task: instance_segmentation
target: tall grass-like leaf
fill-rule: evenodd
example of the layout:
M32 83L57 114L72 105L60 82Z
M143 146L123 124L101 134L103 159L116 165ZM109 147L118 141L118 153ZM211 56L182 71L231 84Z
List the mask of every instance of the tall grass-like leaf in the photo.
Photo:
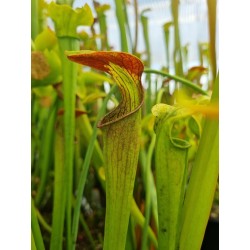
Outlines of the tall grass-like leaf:
M122 94L122 99L118 106L101 120L99 124L103 131L105 171L106 185L106 212L105 225L104 250L124 250L125 246L130 212L132 199L132 195L139 153L140 137L140 127L141 115L140 110L143 100L143 89L141 83L141 75L143 71L143 63L137 58L129 54L120 52L103 52L82 51L76 52L68 53L68 58L73 61L109 73L116 81Z
M152 196L151 189L154 188L150 185L154 184L151 181L151 166L153 151L154 151L155 141L156 139L154 134L152 137L152 138L147 154L146 161L146 165L144 171L145 189L146 193L145 202L145 224L143 228L142 239L142 248L140 249L147 249L148 230L148 226L150 221L150 216L152 208Z
M56 115L57 107L57 101L55 101L54 105L51 109L44 131L42 139L42 143L40 153L41 154L39 162L39 166L41 173L41 178L40 183L38 187L37 194L35 200L35 202L37 205L41 203L45 190L47 182L49 171L50 166L51 164L52 158L54 135L54 128Z
M40 210L36 209L36 214L39 222L43 228L45 230L50 233L52 232L52 228L51 227L46 221L39 211Z
M116 10L116 14L118 22L120 34L121 50L125 52L128 52L129 50L127 38L126 31L125 23L126 25L126 19L124 11L123 1L119 0L115 0Z
M52 232L50 244L50 250L57 249L62 249L63 239L64 224L65 212L66 190L65 183L65 176L64 153L64 140L62 130L62 125L60 122L55 132L55 142L54 147L55 155L54 174L55 172L54 189L53 211L52 222Z
M71 249L72 240L71 233L71 229L72 225L71 220L72 203L73 175L74 145L75 123L75 90L77 78L77 68L71 63L67 61L67 58L61 55L62 59L63 81L64 105L64 153L65 169L66 203L66 213L67 241L68 245L67 249ZM59 40L59 44L61 44L61 52L67 49L78 49L79 45L77 40L73 38L69 40L65 39Z
M207 0L208 12L209 30L209 34L210 44L209 42L210 48L210 60L212 68L212 72L213 80L214 82L216 75L217 71L216 52L216 14L217 4L217 0Z
M130 29L129 19L131 18L128 14L127 8L127 4L129 4L126 0L122 0L123 4L123 7L125 19L125 24L127 35L127 37L129 41L128 45L129 43L130 47L129 45L130 49L132 46L132 42L133 44L132 40L131 27ZM127 52L129 51L124 51Z
M183 223L180 241L180 250L199 250L201 247L207 223L212 205L218 178L219 164L219 119L208 119L207 117L203 130L199 145L194 164L193 166L184 204L183 217ZM219 75L217 75L211 100L211 104L218 104L219 100Z
M142 11L141 16L140 15L143 31L143 35L146 49L147 57L147 67L150 67L151 63L151 59L150 44L148 24L148 17L144 15L146 12L150 11L150 9L146 9Z
M138 36L139 24L138 19L139 21L138 12L138 1L136 0L134 0L134 5L135 21L135 27L134 42L132 50L132 51L134 55L137 51Z
M40 228L37 217L34 202L32 198L31 203L31 224L32 234L33 242L37 249L41 250L45 250L45 248L42 236L40 229Z
M143 215L137 205L134 199L132 200L131 211L131 215L133 216L136 221L135 222L141 226L143 229L146 224L147 224L145 218L144 219ZM158 245L158 243L155 235L153 231L149 226L148 229L148 236L155 248L157 249Z
M153 107L152 112L157 118L155 127L156 133L155 159L156 169L156 178L157 198L159 222L158 239L159 249L176 250L178 245L180 228L180 217L184 196L184 189L186 181L187 163L187 155L190 144L186 141L172 136L172 130L176 121L183 119L186 115L185 111L182 109L166 105L167 104L158 104Z
M181 45L179 31L179 19L178 21L179 15L179 0L171 0L171 9L173 18L174 32L174 38L175 44L174 53L174 57L175 73L178 75L183 76L183 66L181 49Z
M164 37L165 41L166 55L166 66L168 70L170 66L170 59L169 44L169 29L173 24L172 22L168 22L163 25Z
M31 233L31 250L37 250L35 242L32 231Z
M149 40L150 42L149 36L148 21L148 17L147 17L143 14L151 9L146 9L142 11L141 16L141 21L143 30L143 34L146 50L147 58L146 63L148 68L149 67L150 69L151 63L151 56L150 45ZM148 73L146 77L146 78L148 85L147 89L146 102L146 109L147 113L149 113L152 106L152 92L151 87L152 89L151 82L151 77Z
M110 47L108 41L107 28L107 24L105 12L106 11L110 9L110 5L106 4L100 5L97 1L93 1L94 5L97 15L100 28L101 36L102 34L101 43L101 50L110 50Z
M38 35L39 31L38 13L38 0L32 0L31 3L31 22L32 20L31 25L31 38L34 40L37 35Z

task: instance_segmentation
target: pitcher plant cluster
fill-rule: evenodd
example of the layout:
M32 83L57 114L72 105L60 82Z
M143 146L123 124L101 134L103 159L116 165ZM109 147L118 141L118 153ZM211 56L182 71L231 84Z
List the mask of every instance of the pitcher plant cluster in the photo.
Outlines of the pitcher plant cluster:
M32 0L31 59L31 105L32 135L31 161L32 165L31 202L31 249L69 250L82 249L126 250L142 249L177 250L200 250L207 224L211 214L211 209L218 206L219 130L219 76L216 63L215 36L216 18L216 1L207 0L210 42L199 44L200 64L188 69L188 46L182 46L179 31L178 15L179 1L171 0L172 21L165 23L162 29L165 41L166 64L159 70L151 68L150 36L147 13L148 9L139 12L137 0L132 1L136 23L133 31L128 23L127 3L125 1L115 0L115 8L121 44L121 52L112 47L112 37L108 36L109 24L105 14L111 7L107 4L103 4L93 1L93 11L87 3L83 7L75 9L71 0L64 0L48 3L43 0ZM138 32L141 27L146 48L143 52L138 51ZM208 78L206 89L200 83L202 77ZM46 27L48 18L52 20L55 29ZM169 69L171 59L175 68L175 74L171 74ZM174 51L170 51L169 40L174 39ZM170 82L175 85L174 90L170 91ZM169 31L171 27L174 31L174 37Z

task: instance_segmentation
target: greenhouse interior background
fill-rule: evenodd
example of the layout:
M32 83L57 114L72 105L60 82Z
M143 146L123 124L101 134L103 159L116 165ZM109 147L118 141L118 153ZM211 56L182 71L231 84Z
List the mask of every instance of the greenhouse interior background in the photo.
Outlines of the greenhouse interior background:
M188 47L188 59L187 57L188 68L199 65L199 44L209 42L208 17L207 0L179 0L179 27L181 44ZM148 27L150 39L151 59L151 64L152 68L159 69L168 62L166 58L163 25L172 20L171 5L171 0L138 0L138 10L140 14L142 11L147 10L144 15L148 18ZM121 50L121 45L119 31L115 10L115 2L111 0L99 0L99 4L106 4L110 5L110 9L105 12L108 24L108 38L113 50ZM130 29L134 31L135 27L135 14L132 0L129 0L127 6L127 13L128 13ZM143 31L141 23L139 21L138 42L137 50L141 52L145 51L145 45L143 37ZM74 8L82 7L85 3L89 4L94 14L95 10L92 0L75 0L73 4ZM171 55L173 55L174 45L174 33L173 26L170 30L169 50ZM219 1L217 1L216 41L216 46L218 51L219 37L219 32L218 28L219 18ZM173 73L174 69L173 60L170 60L169 70ZM90 27L79 27L79 31L82 29L89 32ZM51 28L54 28L52 22L48 19L48 23ZM130 32L133 42L135 38L134 32ZM99 30L99 26L96 22L94 26L97 31ZM219 62L218 53L217 54L217 64ZM205 78L202 83L208 83ZM208 66L208 62L205 62L205 67ZM52 1L47 0L48 3Z
M218 51L219 39L219 2L215 0L142 0L32 0L31 47L31 235L32 250L102 250L217 250L219 246L219 57Z

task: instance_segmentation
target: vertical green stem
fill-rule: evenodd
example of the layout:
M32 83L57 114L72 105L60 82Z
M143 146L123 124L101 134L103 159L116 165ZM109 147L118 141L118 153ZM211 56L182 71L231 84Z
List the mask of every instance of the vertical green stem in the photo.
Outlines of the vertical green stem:
M105 50L109 51L110 50L109 41L108 43L107 27L107 23L106 19L105 10L101 8L100 4L98 2L94 1L93 2L98 18L99 25L100 27L100 32L102 36L101 41L101 50Z
M31 233L31 250L37 250L35 242L32 231Z
M136 0L134 0L134 5L135 21L135 33L134 44L132 49L132 53L135 54L137 50L138 36L139 21L138 12L138 1Z
M126 28L129 41L129 42L132 48L133 41L132 43L132 40L131 30L130 28L129 19L127 9L127 1L125 0L121 0L123 1L123 5L125 17L125 26Z
M145 223L146 223L142 213L141 212L136 203L134 199L132 201L131 210L131 214L134 218L136 220L135 222L143 228L144 228ZM158 245L158 243L155 235L151 228L152 227L148 227L148 234L149 238L156 249L157 249Z
M43 228L45 230L50 233L52 232L52 228L51 227L46 221L41 214L37 208L36 210L36 214L39 222Z
M41 172L40 177L41 175L40 184L38 188L36 197L35 202L37 205L41 203L44 193L47 181L49 170L50 164L51 166L52 155L53 149L52 151L53 146L54 136L53 136L55 121L57 109L57 102L55 102L51 109L50 113L47 120L47 124L45 126L44 132L42 138L39 161L39 167Z
M65 181L66 176L65 172L64 157L64 140L62 131L62 127L58 127L55 132L55 142L54 144L55 160L54 167L55 165L54 173L55 177L54 182L54 198L53 203L52 226L52 232L50 244L50 250L58 249L62 249L64 225L65 211L66 190Z
M76 123L75 140L76 140L74 152L74 165L73 182L73 190L76 190L78 185L79 181L80 172L83 160L82 158L81 151L81 146L80 131L79 121L80 120L76 119Z
M128 46L126 33L125 20L125 15L123 5L123 1L119 0L115 0L116 8L116 14L118 22L120 34L121 50L125 52L128 52Z
M203 48L203 43L199 43L198 45L199 51L199 55L200 65L203 66L204 65L203 60L203 53L204 55Z
M150 175L149 182L150 190L152 209L152 213L156 227L157 229L158 227L158 212L157 201L157 197L155 183L153 172L151 170Z
M32 172L34 168L36 164L35 164L36 162L35 157L38 146L38 138L37 125L36 127L38 116L39 105L38 102L37 97L33 92L32 95L31 112L31 123L32 129L31 127L32 132L31 141L32 139L31 146L31 160Z
M36 95L33 96L34 100L32 108L32 139L33 139L32 143L36 142L35 143L33 150L34 156L33 154L34 159L32 167L33 176L39 176L41 170L39 164L40 164L41 156L40 152L41 150L41 141L43 134L44 127L46 127L46 122L48 118L49 110L49 109L50 108L41 106L40 102L40 98ZM36 183L32 182L32 190L36 189L34 184Z
M169 71L170 64L170 60L169 45L169 29L172 24L172 22L168 22L166 23L165 23L163 27L164 33L165 42L166 56L166 66Z
M126 245L125 250L131 250L136 249L136 245L135 232L135 224L133 218L130 216L128 228L127 238L126 241Z
M144 185L150 194L150 198L152 210L152 214L156 225L156 228L158 228L158 218L157 201L156 190L153 172L151 170L147 173L149 174L148 178L148 182L144 180ZM150 144L150 148L148 150L148 154L147 154L145 149L141 148L139 156L140 165L141 165L143 173L143 178L144 176L144 172L147 168L148 167L151 169L151 164L152 158L155 145L155 138L156 140L155 134L153 134L151 140ZM151 238L151 233L149 229L150 228L148 225L147 234L153 243L155 242ZM146 218L144 218L143 226L143 230L145 230ZM139 223L137 218L136 222ZM146 197L147 195L147 190L146 192ZM138 218L140 217L138 214ZM146 199L147 201L147 196ZM132 209L133 211L133 206Z
M39 32L39 22L38 18L39 14L38 9L38 0L31 0L31 36L32 40L34 40L38 34Z
M110 48L108 43L107 28L106 21L106 17L104 13L100 13L102 14L98 14L98 18L100 26L100 30L103 37L101 44L101 50L108 50L109 52Z
M84 144L85 147L88 147L91 141L92 136L95 128L93 128L90 122L88 115L84 115L78 118L78 122L80 133L80 139ZM98 173L98 171L99 167L103 166L103 157L102 150L99 143L97 139L96 138L94 147L92 160L95 167ZM81 110L87 111L85 107L79 99L77 102L77 107Z
M86 221L85 222L84 218L82 214L80 214L80 218L79 219L82 226L91 245L91 248L94 250L96 249L96 245L91 233L91 232Z
M207 0L208 12L209 29L210 45L210 58L212 69L212 79L214 82L216 75L217 71L216 54L216 13L217 1L215 0Z
M143 29L143 33L146 50L147 56L147 62L146 60L147 67L149 67L150 69L151 61L151 56L149 39L148 24L148 18L142 14L149 10L144 10L141 15L141 21ZM147 74L146 78L148 85L147 89L146 102L146 109L147 113L149 113L152 107L152 97L151 82L151 78L150 74Z
M33 199L31 201L31 225L33 238L37 249L41 250L45 250L45 248L41 232L36 213L36 211Z
M146 49L147 57L147 67L150 67L151 63L151 59L150 46L149 40L148 23L148 17L144 16L143 14L147 11L149 10L147 9L142 12L141 17L141 21L143 29L143 35Z
M141 248L142 250L147 249L148 232L148 228L150 220L150 213L152 206L151 184L152 184L150 180L151 171L151 167L152 157L156 139L156 137L157 136L153 135L151 141L148 151L146 162L145 177L145 189L146 193L145 212L145 224L143 229L142 240L142 246Z
M73 172L74 150L74 145L75 123L75 93L77 77L77 65L68 60L65 54L64 55L65 50L79 50L79 40L75 38L69 37L59 37L58 40L60 48L62 64L63 80L64 107L64 135L65 171L66 200L66 218L67 240L67 249L71 249L72 242L71 227L72 225L71 220L72 200L73 178Z
M171 8L173 17L174 30L175 44L174 55L175 69L175 73L180 76L183 76L183 65L182 60L181 45L179 31L179 24L178 19L179 13L178 15L179 0L172 0L171 4Z

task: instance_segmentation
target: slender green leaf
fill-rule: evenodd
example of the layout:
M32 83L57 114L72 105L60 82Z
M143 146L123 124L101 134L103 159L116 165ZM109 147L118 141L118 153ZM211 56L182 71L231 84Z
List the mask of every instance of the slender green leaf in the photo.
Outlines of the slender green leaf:
M63 243L64 220L65 216L65 205L66 196L65 177L64 152L64 140L62 130L62 122L60 122L55 132L55 141L54 145L55 157L55 162L54 167L55 165L54 173L55 177L54 182L54 193L52 219L52 231L50 245L50 250L58 249L62 249Z
M39 184L35 201L36 204L40 204L42 200L47 182L49 172L49 168L51 167L53 147L54 137L54 131L55 121L57 109L57 103L56 101L50 112L47 122L42 138L41 151L40 149L39 167L41 172L40 176L41 176L40 184Z
M173 24L173 22L168 22L163 25L164 35L165 42L166 54L166 66L168 70L169 68L170 62L170 58L169 43L169 29Z
M198 85L196 85L188 80L184 78L174 75L172 75L166 72L152 69L145 69L144 72L147 73L159 74L163 76L165 76L169 78L177 81L188 87L189 87L198 92L204 95L208 95L206 91L202 90Z
M119 0L115 0L116 10L116 14L118 22L120 34L121 50L125 52L127 52L129 51L127 38L126 31L125 23L126 23L125 15L124 10L123 1Z
M31 250L37 250L35 242L32 231L31 233Z
M181 44L179 30L179 0L171 0L171 9L173 18L174 32L174 42L175 44L173 58L174 59L175 71L176 74L182 77L184 75L183 70L182 53L181 48Z
M183 223L180 242L180 250L199 250L201 247L207 223L212 205L218 179L219 161L219 119L208 119L207 117L203 130L197 153L195 159L194 166L193 166L185 198L182 223ZM211 103L218 103L219 99L219 76L217 76L215 83L211 101Z
M34 241L35 244L37 249L41 250L45 250L45 248L41 232L36 213L36 210L33 199L31 201L31 222L32 234Z
M146 62L146 66L150 68L151 64L151 57L149 33L148 24L148 17L147 17L143 14L148 11L150 11L150 9L146 9L142 11L141 16L141 21L143 29L143 33L146 50L147 58ZM147 74L146 78L148 84L146 96L146 109L147 113L149 113L151 109L152 105L152 101L151 78L150 74Z
M101 50L105 50L109 51L110 49L109 43L108 40L107 28L107 24L105 12L106 11L110 9L110 5L106 4L102 4L102 5L97 2L98 1L92 1L94 2L94 6L96 10L100 27L100 31L102 35L101 42Z
M46 231L50 233L52 232L52 228L51 227L45 220L39 211L39 210L36 209L36 213L38 220L41 225Z
M147 244L148 240L148 228L150 220L150 216L152 208L152 199L151 201L152 196L151 191L152 187L152 183L150 178L152 157L155 145L156 138L155 135L153 135L149 147L147 154L146 165L145 174L144 172L145 180L145 189L146 193L145 206L145 224L143 228L142 241L142 249L146 249L148 248Z
M34 40L38 34L39 33L39 29L38 14L39 13L38 10L38 0L32 0L31 3L31 38Z
M213 80L214 82L216 75L217 71L217 67L216 48L216 23L217 5L217 0L207 0L208 12L209 31L209 35L210 43L209 42L210 50L210 61L212 68L212 72Z

